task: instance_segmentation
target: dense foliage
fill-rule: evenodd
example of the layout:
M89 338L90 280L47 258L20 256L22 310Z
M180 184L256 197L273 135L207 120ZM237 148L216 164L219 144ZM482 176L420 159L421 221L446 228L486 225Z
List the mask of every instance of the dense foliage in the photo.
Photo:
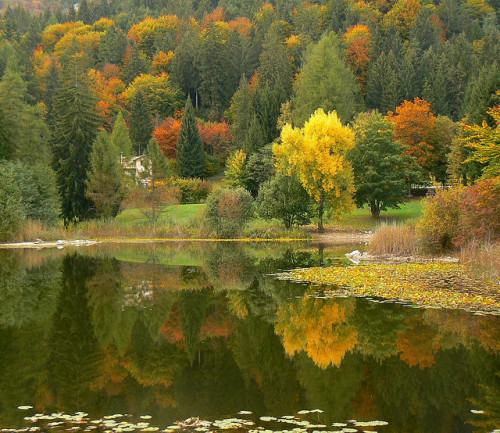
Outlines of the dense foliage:
M335 111L342 126L369 111L378 110L381 123L390 121L394 132L384 138L386 146L379 146L370 170L377 180L360 177L365 161L355 149L350 158L356 172L357 204L370 203L375 214L401 201L404 181L422 183L459 181L466 184L498 175L498 113L500 77L500 35L497 0L423 2L419 0L371 2L349 0L283 1L241 0L200 1L84 0L76 7L61 0L55 0L42 12L38 0L5 7L0 16L0 159L19 161L31 168L36 165L51 166L57 174L62 217L66 224L101 215L95 194L89 190L90 156L99 128L113 134L111 140L128 165L131 157L144 154L153 135L176 177L205 178L226 170L228 185L241 186L256 197L261 186L275 175L272 145L282 146L283 132L303 127L320 107L326 113ZM298 175L308 194L318 203L320 226L325 207L339 212L348 210L354 190L349 179L338 188L312 186L308 168ZM317 174L332 170L331 159L308 148L301 156ZM357 149L372 142L357 131ZM411 172L398 163L411 157ZM378 198L366 198L365 190L377 190ZM105 176L114 177L110 163Z

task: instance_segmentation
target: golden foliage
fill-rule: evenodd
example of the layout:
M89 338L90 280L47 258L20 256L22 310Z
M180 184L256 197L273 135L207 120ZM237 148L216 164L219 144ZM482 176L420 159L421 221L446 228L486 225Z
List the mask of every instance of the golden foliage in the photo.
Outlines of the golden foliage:
M336 112L325 113L322 109L318 109L305 124L303 128L294 128L288 124L283 127L281 134L281 142L274 145L273 150L276 157L276 167L278 171L290 176L294 174L298 176L304 188L315 201L320 202L326 197L337 214L352 209L353 179L352 166L345 156L348 151L354 147L354 133L349 126L343 126Z
M299 301L284 305L279 309L276 327L276 333L282 337L285 350L292 357L296 352L304 351L320 367L324 369L331 365L339 367L346 353L354 349L358 341L358 334L355 327L347 323L348 317L352 314L354 307L353 301L333 301L327 302L317 299L303 297Z

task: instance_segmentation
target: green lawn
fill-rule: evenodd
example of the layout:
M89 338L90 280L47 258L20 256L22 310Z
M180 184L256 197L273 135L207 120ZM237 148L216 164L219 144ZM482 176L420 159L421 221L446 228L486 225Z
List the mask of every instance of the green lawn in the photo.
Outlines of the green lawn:
M199 217L200 217L206 205L204 204L188 204L184 205L172 205L163 207L157 223L168 222L176 223L182 225L187 224ZM130 209L119 214L116 218L117 222L126 226L132 226L146 224L148 223L146 216L142 214L139 209Z
M381 213L380 219L375 219L372 217L368 207L357 209L351 214L343 216L342 220L333 222L327 224L327 228L364 230L373 230L382 223L402 223L417 219L420 217L422 209L422 203L420 199L415 199L401 205L401 209L390 209L387 211Z

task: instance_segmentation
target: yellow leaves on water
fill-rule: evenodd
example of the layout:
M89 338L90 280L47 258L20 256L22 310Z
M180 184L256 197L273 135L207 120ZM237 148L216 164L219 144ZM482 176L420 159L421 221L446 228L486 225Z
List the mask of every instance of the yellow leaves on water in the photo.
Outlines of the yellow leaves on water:
M413 264L382 264L353 267L340 267L297 269L292 271L285 276L289 279L332 286L332 291L345 291L354 296L376 296L391 299L396 299L423 305L447 308L461 308L469 310L500 312L500 284L492 281L479 279L473 276L466 266L454 263L431 263Z

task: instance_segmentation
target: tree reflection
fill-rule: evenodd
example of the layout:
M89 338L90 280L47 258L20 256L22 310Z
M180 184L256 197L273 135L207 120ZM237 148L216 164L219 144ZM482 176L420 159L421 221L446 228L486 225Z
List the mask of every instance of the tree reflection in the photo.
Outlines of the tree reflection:
M348 322L355 309L355 299L323 301L325 300L303 297L302 298L281 306L278 312L278 319L276 325L276 331L282 338L284 347L287 353L292 356L301 351L305 351L310 358L321 368L325 368L329 366L339 366L346 353L354 349L358 341L358 333L355 327Z

